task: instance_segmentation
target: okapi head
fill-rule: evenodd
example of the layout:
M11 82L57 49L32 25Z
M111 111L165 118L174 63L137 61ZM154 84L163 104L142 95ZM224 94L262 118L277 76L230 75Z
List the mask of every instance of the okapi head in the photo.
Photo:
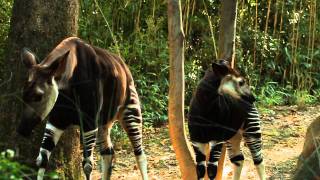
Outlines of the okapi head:
M22 61L28 70L27 79L23 88L23 92L22 99L24 103L22 115L20 123L17 130L19 134L25 136L29 136L36 125L44 119L47 118L46 117L52 109L57 99L59 91L58 90L58 85L55 78L60 72L62 67L65 66L69 51L68 51L57 56L48 63L47 58L41 63L37 64L36 57L33 53L26 49L24 49L21 56Z
M256 100L252 93L249 86L248 85L245 78L241 76L239 72L238 72L234 69L230 67L229 62L224 60L221 60L217 63L213 63L212 65L212 69L215 75L219 80L220 78L220 84L218 88L218 93L221 95L228 95L235 99L242 100L244 100L250 103L252 103Z

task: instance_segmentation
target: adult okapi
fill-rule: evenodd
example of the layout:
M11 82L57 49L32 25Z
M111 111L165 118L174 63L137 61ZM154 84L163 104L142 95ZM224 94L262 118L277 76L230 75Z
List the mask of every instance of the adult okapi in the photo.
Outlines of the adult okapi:
M260 120L258 112L254 104L255 99L250 90L244 78L235 70L230 67L227 61L221 60L217 63L213 63L211 69L207 71L204 77L200 82L194 95L191 102L188 121L190 136L196 157L198 179L203 179L205 175L206 170L210 180L215 179L217 171L218 162L221 153L222 145L226 143L230 159L234 166L234 175L233 179L239 180L243 164L244 157L240 148L242 136L250 150L260 178L262 180L266 180L265 171L261 149L261 135ZM207 144L210 148L209 159L207 163L205 151Z
M71 37L64 40L55 48L50 53L41 63L37 64L35 55L28 50L24 50L22 54L22 61L28 69L28 76L27 81L23 89L23 95L24 107L20 124L17 131L24 136L29 136L36 125L43 120L49 115L40 151L36 163L39 168L38 173L38 179L42 179L52 151L58 142L60 137L65 129L71 125L80 125L81 138L83 146L83 169L87 179L90 179L93 162L93 149L96 143L102 158L102 170L103 175L102 179L110 179L114 151L110 136L110 131L115 120L119 120L122 126L127 133L132 144L138 165L144 180L148 179L147 174L147 162L145 154L142 148L142 119L139 99L137 94L132 76L128 68L120 57L105 50L88 44L76 37Z

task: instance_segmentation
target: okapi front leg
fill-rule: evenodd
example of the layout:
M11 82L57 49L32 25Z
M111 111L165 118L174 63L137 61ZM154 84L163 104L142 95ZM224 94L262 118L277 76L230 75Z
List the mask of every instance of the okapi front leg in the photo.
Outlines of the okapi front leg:
M206 170L206 160L205 149L207 146L207 144L205 143L192 142L192 146L194 150L196 158L196 163L197 163L196 167L198 180L200 180L204 179L205 174Z
M222 145L223 147L223 142L217 142L219 143L211 142L209 144L210 148L210 152L209 159L207 167L207 170L208 176L210 180L214 180L217 174L218 161L219 161L221 155Z
M83 170L85 174L87 180L89 180L91 179L91 175L93 168L93 151L96 141L97 133L98 129L96 129L94 130L88 131L83 133L83 157L84 155L83 164Z
M45 170L48 164L51 153L54 148L58 142L63 132L63 130L59 129L54 126L49 122L46 124L44 136L42 142L42 143L39 154L37 158L36 163L39 168L37 178L37 180L42 180L44 176Z

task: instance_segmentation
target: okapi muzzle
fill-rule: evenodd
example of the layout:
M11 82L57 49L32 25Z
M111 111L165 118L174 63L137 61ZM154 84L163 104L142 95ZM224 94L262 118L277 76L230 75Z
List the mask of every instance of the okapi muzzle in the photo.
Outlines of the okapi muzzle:
M28 70L28 78L23 89L23 93L22 98L24 104L20 122L17 129L18 133L24 136L30 136L32 132L36 125L40 123L49 113L53 107L57 99L58 95L58 86L53 76L55 70L57 65L42 67L36 63L35 55L28 50L24 50L22 54L22 60L24 64Z

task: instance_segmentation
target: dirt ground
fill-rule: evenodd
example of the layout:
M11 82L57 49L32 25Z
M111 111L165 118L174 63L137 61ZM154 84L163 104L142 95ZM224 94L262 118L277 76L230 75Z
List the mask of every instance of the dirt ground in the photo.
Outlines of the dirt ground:
M264 150L263 151L265 159L266 169L268 179L273 180L282 180L289 179L294 172L297 158L302 149L306 130L311 121L320 115L320 105L312 107L307 107L302 109L295 106L289 106L273 107L260 109L260 112L262 121ZM144 129L144 144L148 158L148 173L151 180L173 180L180 179L180 174L175 156L169 139L167 126L159 128ZM141 179L139 171L138 171L132 151L127 139L125 139L120 142L115 142L116 156L112 178L115 180L136 180ZM243 151L246 158L242 173L242 179L254 180L258 179L256 171L247 148L243 147ZM232 167L230 162L227 157L223 175L224 179L232 179ZM99 179L99 174L96 172L94 179Z

